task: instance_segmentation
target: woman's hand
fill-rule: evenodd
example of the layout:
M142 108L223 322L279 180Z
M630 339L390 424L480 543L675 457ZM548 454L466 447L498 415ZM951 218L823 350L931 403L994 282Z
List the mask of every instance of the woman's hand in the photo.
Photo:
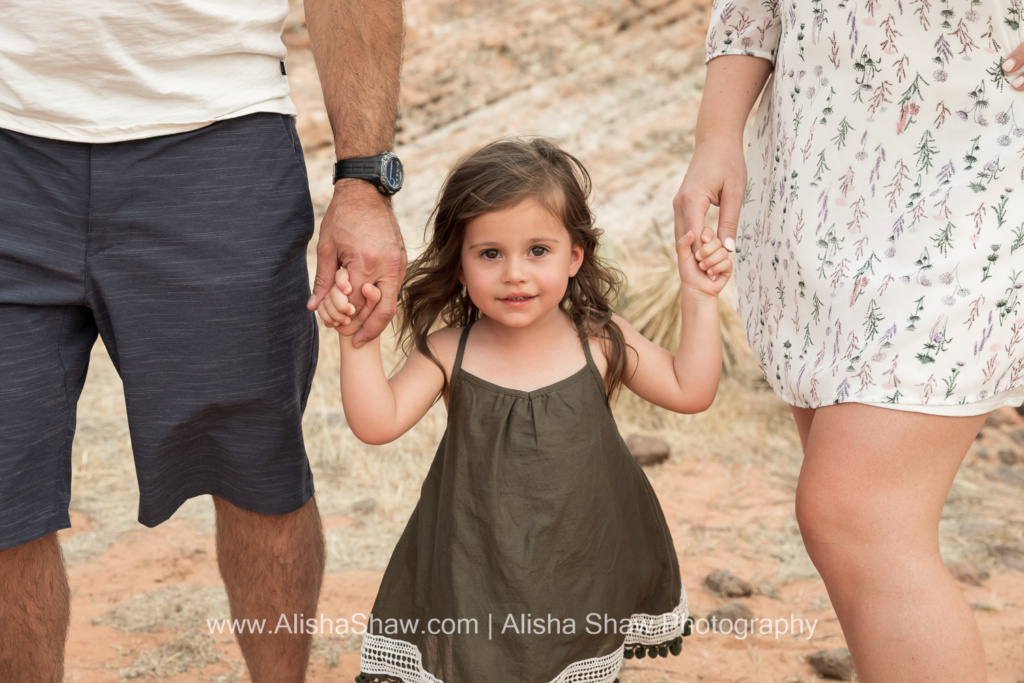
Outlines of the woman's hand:
M1007 74L1011 81L1011 86L1018 91L1024 90L1024 44L1021 44L1014 50L1011 53L1002 64L1003 71Z
M675 220L675 237L678 242L688 233L700 236L704 231L707 212L712 204L720 208L718 226L715 232L728 252L735 251L735 242L741 206L744 198L747 178L745 162L741 138L715 136L698 143L680 188L673 201Z
M740 212L746 189L747 176L744 156L743 129L749 113L771 73L772 65L768 60L749 56L727 55L715 58L708 63L704 89L695 132L695 150L681 186L673 201L675 220L675 237L677 241L690 231L696 236L701 235L710 205L720 207L717 236L729 252L734 251Z

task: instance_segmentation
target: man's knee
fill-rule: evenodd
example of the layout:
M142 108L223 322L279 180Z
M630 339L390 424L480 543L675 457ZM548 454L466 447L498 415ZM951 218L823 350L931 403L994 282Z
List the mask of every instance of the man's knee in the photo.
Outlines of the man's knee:
M15 573L20 569L30 572L36 567L41 568L51 565L58 565L63 569L63 558L56 532L51 532L39 538L5 549L0 549L0 573L6 577L18 577Z
M214 503L218 524L236 524L246 527L271 529L276 528L284 529L298 525L303 526L313 525L319 528L320 522L320 517L314 498L310 498L303 504L295 510L279 514L266 514L242 508L218 496L212 496Z
M269 515L243 509L221 498L214 497L217 519L218 553L239 556L257 554L266 560L273 556L279 561L293 555L323 562L324 547L322 525L315 499L311 498L297 510L277 515Z

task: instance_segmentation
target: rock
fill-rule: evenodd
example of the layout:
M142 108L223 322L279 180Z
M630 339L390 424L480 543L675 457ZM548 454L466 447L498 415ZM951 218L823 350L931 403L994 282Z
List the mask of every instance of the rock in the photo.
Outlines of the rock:
M959 534L966 538L981 538L993 534L997 534L1003 531L1005 527L1005 523L997 520L973 518L962 521L959 526Z
M732 623L739 621L749 620L754 618L752 610L742 601L735 600L720 606L710 611L707 616L707 620L711 623L713 629L716 622L728 621Z
M849 681L854 681L854 669L852 659L847 648L820 651L810 656L807 660L820 676L836 680Z
M989 554L996 558L1007 567L1019 571L1024 571L1024 544L1017 543L1015 544L1001 544L989 547Z
M718 570L705 577L704 582L705 586L711 590L725 597L748 597L752 595L754 591L753 586L747 582L726 570Z
M357 514L362 515L369 515L375 511L377 504L376 500L373 498L365 498L354 502L352 505L352 511Z
M1001 449L998 453L998 459L1003 465L1010 466L1017 464L1018 458L1016 451L1009 449Z
M321 418L326 425L332 429L339 429L347 426L347 422L345 417L343 411L339 410L335 411L327 411L325 410L320 413Z
M1012 439L1014 443L1024 446L1024 427L1019 427L1013 429L1008 432L1008 436Z
M778 600L782 600L782 593L777 587L767 582L761 582L758 586L758 592L762 595L771 599Z
M982 580L989 579L989 573L985 570L967 562L952 562L947 564L947 567L954 578L961 582L975 586L980 586Z
M991 459L988 450L984 448L975 446L971 449L976 457L981 460L985 461L989 461Z
M1017 415L1015 409L1006 407L994 411L989 414L985 422L985 426L989 426L998 428L1018 423L1020 419Z
M661 439L632 433L626 440L626 444L636 461L642 466L659 464L669 459L670 449L668 443Z
M1017 469L1012 469L1008 467L1002 466L991 472L985 472L985 477L993 481L997 481L1022 488L1024 488L1024 472Z

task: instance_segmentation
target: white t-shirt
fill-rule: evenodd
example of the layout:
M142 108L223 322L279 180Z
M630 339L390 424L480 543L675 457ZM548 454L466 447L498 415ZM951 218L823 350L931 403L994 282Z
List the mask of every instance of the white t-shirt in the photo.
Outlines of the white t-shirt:
M286 51L280 37L288 8L287 0L62 0L46 4L33 0L0 0L0 128L47 138L81 142L113 142L187 131L221 120L256 112L296 113L282 66Z

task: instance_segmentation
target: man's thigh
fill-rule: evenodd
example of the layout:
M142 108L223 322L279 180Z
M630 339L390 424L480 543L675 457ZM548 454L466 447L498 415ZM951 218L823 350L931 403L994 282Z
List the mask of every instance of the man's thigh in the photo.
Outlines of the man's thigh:
M75 406L83 385L91 347L97 335L90 312L84 307L29 306L17 304L0 304L0 549L14 547L70 526L68 511L71 486L71 452L75 421Z
M87 231L89 146L43 139L0 130L0 549L16 546L69 526L68 505L70 496L71 452L75 421L75 405L83 385L91 347L98 332L84 300Z
M305 253L314 223L301 151L291 118L267 114L223 122L190 133L108 145L85 145L34 138L0 130L0 400L0 548L17 545L67 526L75 407L84 379L89 353L98 329L124 382L140 489L140 521L152 525L166 519L186 498L212 492L245 509L272 514L296 510L313 494L312 480L302 441L301 418L316 362L316 325L304 304L309 295Z
M103 148L93 153L93 220L88 249L88 302L95 314L97 325L123 380L140 493L139 521L152 527L170 516L186 498L213 493L243 508L273 515L297 510L313 494L312 480L302 440L301 419L315 366L317 337L315 318L304 306L310 294L305 251L313 230L313 216L302 154L291 118L273 114L261 114L218 123L193 132Z

